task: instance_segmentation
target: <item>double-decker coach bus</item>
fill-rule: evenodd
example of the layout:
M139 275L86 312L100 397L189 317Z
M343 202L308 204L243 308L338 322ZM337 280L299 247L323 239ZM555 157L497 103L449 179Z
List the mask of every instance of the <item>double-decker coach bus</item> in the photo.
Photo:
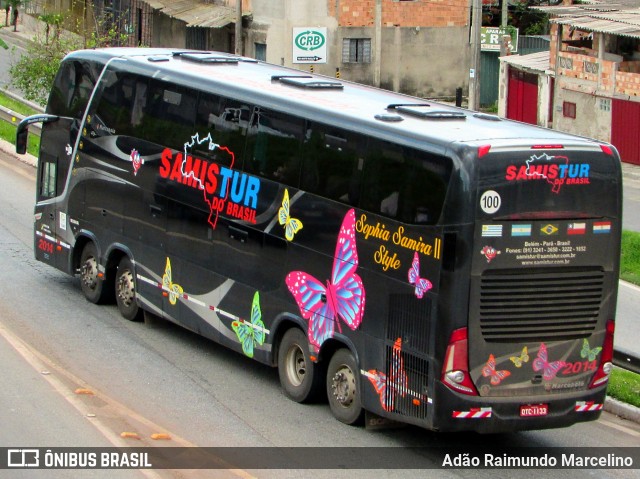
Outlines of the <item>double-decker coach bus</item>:
M114 299L124 318L137 320L143 312L165 318L263 363L278 367L281 384L289 398L302 403L325 396L335 417L348 425L361 421L363 412L436 430L493 432L563 427L600 416L612 360L621 227L621 171L618 152L610 145L403 95L221 53L151 49L108 49L73 52L61 64L45 114L24 119L17 132L17 150L23 153L29 123L44 122L38 166L34 237L36 258L79 278L84 296L94 304Z

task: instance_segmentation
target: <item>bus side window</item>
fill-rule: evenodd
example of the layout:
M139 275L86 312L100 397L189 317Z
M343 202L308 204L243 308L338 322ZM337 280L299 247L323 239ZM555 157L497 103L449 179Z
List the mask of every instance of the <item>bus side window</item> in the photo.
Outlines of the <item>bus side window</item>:
M55 157L52 158L47 155L40 155L40 179L39 183L40 187L38 197L39 200L55 197L56 193L57 163Z
M400 198L403 192L406 164L401 146L379 141L373 139L370 143L369 152L365 165L363 193L361 208L392 218L398 218Z
M193 133L196 105L196 92L172 83L152 80L149 86L149 91L145 94L146 100L143 113L138 107L138 101L134 102L134 107L132 113L132 125L144 124L144 132L140 137L157 144L169 147L180 151L184 148L184 144L190 141ZM141 97L143 94L138 86L138 93ZM144 115L144 122L141 120Z
M200 156L214 161L221 166L239 168L241 164L246 136L246 132L251 114L251 107L243 103L216 95L208 93L201 93L198 100L195 122L195 131L201 140L205 139L210 134L212 143L219 146L212 149L209 142L194 145L194 151Z
M139 127L142 123L142 112L146 102L147 84L146 79L135 75L119 72L108 72L103 79L104 87L101 92L97 107L91 124L97 136L112 135L138 137L143 137Z
M360 197L360 185L363 161L362 156L367 140L362 136L348 131L317 123L310 122L308 126L303 149L303 164L301 178L301 189L345 203L352 205L357 205Z
M448 183L451 172L451 163L447 158L430 153L381 141L372 140L365 168L365 182L361 208L408 223L421 224L435 224L440 218L447 190Z
M56 77L51 91L47 108L47 113L59 116L81 119L83 115L87 105L103 66L95 62L74 60L68 60L62 64Z
M244 169L249 172L297 188L299 184L300 170L300 150L303 134L304 120L297 117L264 109L260 107L254 107L247 135L247 148Z
M406 154L408 166L407 172L409 176L403 191L400 214L403 221L420 224L435 224L439 220L444 204L451 172L451 162L448 158L408 148Z

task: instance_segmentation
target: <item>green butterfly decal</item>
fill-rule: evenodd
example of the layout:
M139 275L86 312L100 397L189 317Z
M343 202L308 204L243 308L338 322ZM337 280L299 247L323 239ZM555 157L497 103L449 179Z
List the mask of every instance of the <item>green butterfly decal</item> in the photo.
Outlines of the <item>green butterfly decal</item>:
M257 290L254 295L251 310L250 322L243 320L233 321L231 325L242 345L242 348L245 355L252 358L254 353L254 346L264 344L266 333L265 325L261 319L261 312L259 302L259 294Z
M603 348L599 347L590 348L589 343L586 338L583 341L583 346L580 355L583 359L588 359L588 361L594 361Z

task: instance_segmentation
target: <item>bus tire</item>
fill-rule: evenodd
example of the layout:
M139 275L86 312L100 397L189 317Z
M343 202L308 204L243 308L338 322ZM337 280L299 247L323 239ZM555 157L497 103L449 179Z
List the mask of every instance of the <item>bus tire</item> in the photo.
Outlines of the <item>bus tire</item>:
M126 319L133 321L140 321L142 318L142 312L137 303L135 285L135 274L134 267L130 259L125 255L120 261L117 268L115 283L116 302L121 315Z
M108 284L106 283L104 274L99 275L99 260L96 247L93 242L88 242L84 247L81 254L80 265L80 280L82 292L88 301L95 304L100 304L106 302L110 297L112 292Z
M353 425L361 422L364 415L364 411L361 405L361 399L359 383L359 372L353 354L347 349L343 348L336 351L329 362L326 379L326 387L328 400L332 413L336 419L346 424Z
M317 399L322 390L323 375L319 364L312 361L309 352L309 343L304 333L299 328L291 328L284 335L280 343L278 353L278 371L281 384L287 396L293 400L300 403L313 401Z

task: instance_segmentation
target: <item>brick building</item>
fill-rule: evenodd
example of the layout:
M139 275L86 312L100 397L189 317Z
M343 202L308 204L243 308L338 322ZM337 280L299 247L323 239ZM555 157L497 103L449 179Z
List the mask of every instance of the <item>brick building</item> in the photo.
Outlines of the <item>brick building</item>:
M551 21L551 41L549 54L502 58L500 96L498 113L506 117L610 142L618 148L623 161L640 164L640 150L636 147L640 142L640 10L635 1L635 8L629 9L622 5L615 6L611 4L552 7L545 10L554 15Z
M470 60L469 34L470 24L469 0L242 0L242 45L244 55L288 66L332 76L339 72L343 79L374 85L423 97L453 97L457 87L467 90ZM129 34L128 45L145 45L155 47L176 47L235 52L236 0L96 0L95 5L96 18L105 13L112 14L120 29ZM321 60L310 63L299 63L293 58L294 28L320 29L327 35ZM72 12L88 26L95 22L85 3L78 0L46 0L47 8L65 12Z

